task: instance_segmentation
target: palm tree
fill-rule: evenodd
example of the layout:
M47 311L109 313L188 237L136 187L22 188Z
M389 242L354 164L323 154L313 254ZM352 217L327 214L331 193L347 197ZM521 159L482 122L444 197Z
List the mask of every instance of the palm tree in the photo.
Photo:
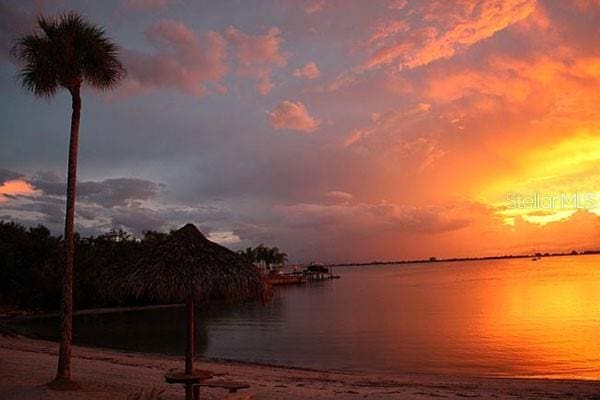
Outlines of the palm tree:
M268 269L268 248L263 245L264 244L259 244L254 250L257 263L262 267L260 268L264 267L267 271Z
M39 97L51 98L61 89L69 90L72 100L72 108L69 151L65 227L65 268L63 274L63 283L61 307L61 337L57 372L55 383L71 383L71 355L73 296L74 218L76 190L76 177L78 142L81 106L80 90L83 84L102 90L112 89L124 77L125 71L117 56L118 48L105 34L104 30L94 25L76 13L66 13L57 18L49 18L39 17L37 21L41 31L27 35L19 39L13 48L13 54L23 64L19 77L23 87Z
M268 251L269 265L271 266L275 266L275 268L280 268L284 266L288 259L288 255L285 253L280 251L278 247L274 246L276 247L269 248Z
M246 258L247 261L253 264L257 262L258 261L256 255L256 250L250 247L248 247L244 250L237 251L239 252L237 253Z
M274 248L276 249L275 262L276 265L283 266L288 260L288 254L284 252L280 252L278 248Z
M269 270L271 270L273 265L276 263L277 256L278 252L279 251L277 247L270 247L272 248L267 248L265 254L265 261Z

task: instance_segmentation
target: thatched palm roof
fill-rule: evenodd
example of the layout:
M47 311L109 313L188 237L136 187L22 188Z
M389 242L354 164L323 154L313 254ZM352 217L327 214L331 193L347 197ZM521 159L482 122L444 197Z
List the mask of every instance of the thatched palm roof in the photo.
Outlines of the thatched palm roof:
M210 241L192 224L187 224L153 248L147 249L141 259L133 266L122 280L121 286L126 292L138 297L151 299L163 302L183 302L192 297L198 302L216 299L235 301L264 298L267 291L266 283L256 267L234 252L216 243Z

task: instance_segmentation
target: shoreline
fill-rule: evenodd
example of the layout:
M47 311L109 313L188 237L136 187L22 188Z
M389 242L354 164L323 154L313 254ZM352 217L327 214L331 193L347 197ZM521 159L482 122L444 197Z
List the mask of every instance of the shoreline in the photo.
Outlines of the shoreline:
M73 311L73 316L86 315L97 315L113 313L150 310L157 309L163 309L183 307L186 306L183 304L159 304L155 305L132 306L114 307L110 307L90 308ZM0 313L0 326L7 327L2 322L20 321L32 319L53 318L61 316L59 311L31 310L16 308L5 314Z
M251 387L249 391L258 400L290 399L361 399L365 398L380 399L392 398L413 399L431 399L437 397L456 399L471 397L506 399L533 399L556 398L594 399L600 391L600 381L567 379L490 377L473 378L460 376L376 373L324 370L225 360L198 358L198 368L214 371L217 378L248 382ZM56 359L57 343L20 336L0 336L0 399L79 399L86 400L127 399L128 395L144 390L164 390L163 399L181 399L184 391L176 385L166 385L162 377L167 370L183 367L183 357L74 346L73 351L73 376L82 386L82 390L74 392L60 392L48 390L45 385L53 378ZM207 389L202 393L205 399L224 398L226 393L219 389Z
M245 360L216 357L195 356L196 362L229 365L234 365L252 367L260 367L293 371L358 375L374 375L382 377L390 376L395 377L419 377L435 379L448 379L475 380L500 379L532 381L573 382L596 382L600 384L600 378L591 378L576 376L548 375L515 376L499 374L480 375L439 373L431 372L395 373L391 371L373 371L353 369L337 369L333 368L321 369L313 367ZM86 349L137 357L180 359L183 355L154 352L130 350L121 348L114 348L91 345L74 345L74 346ZM46 342L58 345L58 341L46 339L32 335L9 331L8 337L12 337L42 342Z
M332 263L323 264L324 267L344 268L345 267L362 267L388 265L425 264L446 263L465 262L488 261L502 260L519 259L526 259L534 257L545 258L574 257L600 255L600 250L582 250L576 254L568 253L556 253L507 255L499 255L476 257L467 257L439 258L433 257L433 259L398 260L386 261L381 260L377 261L350 263Z

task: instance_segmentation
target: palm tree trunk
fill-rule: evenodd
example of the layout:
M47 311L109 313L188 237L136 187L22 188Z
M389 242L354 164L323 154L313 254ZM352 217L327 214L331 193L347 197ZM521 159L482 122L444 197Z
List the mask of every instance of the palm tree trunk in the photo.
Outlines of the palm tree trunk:
M72 112L68 164L67 195L65 225L65 268L63 273L61 309L61 337L57 372L56 377L56 381L71 381L71 375L72 325L73 313L73 275L74 253L74 221L75 207L78 142L81 106L80 89L80 85L76 85L69 89L72 97Z

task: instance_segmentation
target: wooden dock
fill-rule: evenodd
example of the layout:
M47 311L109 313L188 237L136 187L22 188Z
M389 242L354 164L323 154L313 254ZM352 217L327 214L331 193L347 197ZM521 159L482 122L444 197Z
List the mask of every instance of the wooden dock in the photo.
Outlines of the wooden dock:
M270 285L275 286L281 285L302 284L309 282L323 281L324 280L338 279L341 277L334 275L332 269L322 266L311 265L301 271L297 271L289 273L270 274L266 277Z
M269 284L273 286L284 285L298 284L307 283L303 275L293 274L279 274L275 275L269 275L267 278Z

